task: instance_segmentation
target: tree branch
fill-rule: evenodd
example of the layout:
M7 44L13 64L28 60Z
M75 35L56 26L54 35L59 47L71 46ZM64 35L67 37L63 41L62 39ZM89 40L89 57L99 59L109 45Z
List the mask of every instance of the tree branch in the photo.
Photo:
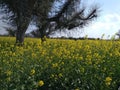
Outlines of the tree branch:
M90 14L89 13L87 17L83 17L79 16L79 19L82 20L87 20L97 17L96 13L97 11L97 9L96 9L92 10L92 12Z
M57 22L62 15L64 12L65 14L65 12L69 6L71 4L72 0L68 0L67 3L66 1L62 8L58 13L58 14L53 17L48 19L48 21L56 21Z

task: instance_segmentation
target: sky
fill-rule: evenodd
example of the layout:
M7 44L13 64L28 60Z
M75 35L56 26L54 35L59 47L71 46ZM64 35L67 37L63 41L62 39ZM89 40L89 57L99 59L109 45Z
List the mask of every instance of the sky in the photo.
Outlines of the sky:
M120 0L83 0L86 1L86 4L92 5L96 3L97 3L97 4L100 8L100 10L99 17L94 21L86 27L85 28L81 30L82 29L78 29L74 31L68 32L70 31L65 31L69 33L68 34L61 32L55 34L58 36L62 35L63 36L78 37L83 37L87 35L88 37L93 38L101 38L104 33L104 38L107 39L109 39L117 33L120 28Z
M103 33L104 35L105 33L105 38L108 38L109 35L112 36L120 29L120 0L91 0L93 2L99 3L97 4L99 5L101 10L99 18L94 22L90 25L89 26L85 31L84 33L91 37L101 37ZM87 0L89 1L91 1L89 0Z
M67 31L67 30L64 32L57 32L53 35L55 36L59 36L74 37L82 37L87 35L88 37L93 38L102 38L100 37L104 34L105 35L104 38L109 38L113 36L120 28L120 0L84 0L84 3L88 5L94 5L96 2L97 4L100 8L100 10L99 17L94 21L86 27L83 29L76 29L73 31L74 30L70 31ZM6 24L2 22L0 18L0 34L1 34L5 33L2 27L3 26ZM29 32L29 30L31 30L35 28L35 26L31 26L29 27L27 32ZM2 15L1 13L0 17Z

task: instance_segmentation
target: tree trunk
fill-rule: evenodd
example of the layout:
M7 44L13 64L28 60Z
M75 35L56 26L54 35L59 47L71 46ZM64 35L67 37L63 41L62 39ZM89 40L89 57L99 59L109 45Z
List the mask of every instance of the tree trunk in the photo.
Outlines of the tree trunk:
M16 38L16 42L19 46L20 43L22 45L24 41L25 33L28 27L31 20L32 13L36 2L38 0L28 0L23 3L25 4L21 4L21 7L23 7L23 11L21 8L19 11L18 13L17 11L17 17L18 15L17 20L17 27Z
M17 30L16 35L16 43L19 44L23 44L24 40L25 32L27 30L21 31L23 30Z
M46 32L45 28L40 28L42 29L39 29L41 36L41 42L47 41L45 40Z
M41 43L47 40L46 39L45 36L46 38L46 32L48 25L48 23L44 23L46 24L42 25L41 29L40 27L39 30L41 37Z
M23 20L19 20L19 25L16 27L18 27L16 33L16 43L19 45L23 45L25 34L26 31L29 25L31 18L27 19L29 18L25 19L27 18L20 18Z

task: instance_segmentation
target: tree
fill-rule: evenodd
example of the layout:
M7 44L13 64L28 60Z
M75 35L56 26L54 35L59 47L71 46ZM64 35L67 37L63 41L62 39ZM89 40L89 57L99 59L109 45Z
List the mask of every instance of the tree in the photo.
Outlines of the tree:
M15 25L17 30L16 33L16 43L23 43L24 41L24 36L28 26L31 20L32 13L36 0L1 0L0 2L3 8L6 8L4 9L8 12L6 13L12 12L12 14L10 16L10 20L12 21L12 25Z
M15 23L17 27L16 40L17 43L23 43L24 39L24 35L29 24L32 19L36 24L39 29L41 36L41 38L45 38L43 37L45 36L59 29L59 30L63 30L66 29L71 30L74 28L78 27L83 28L81 27L85 26L91 21L98 16L98 8L93 6L94 7L89 7L91 8L87 12L85 7L81 7L82 3L81 4L81 0L1 0L3 5L7 5L8 9L13 12L14 19ZM13 20L13 17L11 17L12 18Z
M55 7L58 9L55 9L51 8L55 5L51 4L53 5L50 4L49 6L50 6L48 9L48 5L43 4L43 8L39 7L37 7L38 11L34 14L37 16L37 19L36 19L39 30L41 34L41 38L42 38L47 35L59 29L60 30L69 29L67 30L72 30L74 28L79 27L81 28L86 25L95 18L97 17L98 8L94 6L95 7L90 8L89 12L87 14L86 11L85 7L81 7L79 6L83 3L81 3L81 0L65 0L65 2L62 2L58 1L56 2L62 3L60 7ZM44 4L47 1L43 1ZM49 13L54 13L50 15L49 14ZM55 12L52 12L53 11Z
M12 11L12 15L10 17L11 21L12 19L12 24L13 24L17 27L16 36L16 43L22 43L24 42L24 38L26 30L31 20L32 14L34 17L34 13L39 12L37 11L41 9L37 9L39 8L43 9L45 5L45 8L46 12L42 10L41 12L44 13L42 12L46 13L47 12L48 14L47 8L49 11L49 6L50 8L49 4L53 5L51 3L55 1L56 0L47 0L43 1L39 0L1 0L0 2L3 7L7 7L6 6L8 7L4 9L8 10L7 11L7 13ZM40 13L38 13L42 15L39 16L41 16L43 15Z
M33 30L35 31L31 31L30 34L31 35L33 36L31 37L35 37L40 38L41 36L39 30Z
M119 37L120 40L120 30L119 30L116 35Z
M6 30L9 36L13 36L14 37L16 32L17 31L11 28L6 28Z

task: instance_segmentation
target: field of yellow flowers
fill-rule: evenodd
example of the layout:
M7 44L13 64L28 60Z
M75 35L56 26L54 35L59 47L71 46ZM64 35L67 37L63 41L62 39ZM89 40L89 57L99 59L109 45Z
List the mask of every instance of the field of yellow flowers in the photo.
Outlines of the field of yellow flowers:
M0 90L117 90L117 89L120 84L120 41L116 41L112 40L111 41L97 40L69 40L49 39L45 42L41 44L41 43L40 39L38 39L26 38L23 46L18 46L14 45L15 38L9 37L0 37Z

